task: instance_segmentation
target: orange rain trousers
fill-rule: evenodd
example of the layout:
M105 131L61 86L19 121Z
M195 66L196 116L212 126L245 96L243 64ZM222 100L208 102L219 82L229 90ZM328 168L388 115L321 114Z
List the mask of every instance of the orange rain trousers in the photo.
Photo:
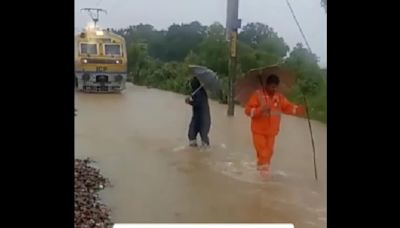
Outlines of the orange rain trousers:
M252 134L253 138L253 142L257 155L257 165L259 166L268 165L271 163L271 159L273 154L273 150L275 141L275 136L270 136L254 133Z

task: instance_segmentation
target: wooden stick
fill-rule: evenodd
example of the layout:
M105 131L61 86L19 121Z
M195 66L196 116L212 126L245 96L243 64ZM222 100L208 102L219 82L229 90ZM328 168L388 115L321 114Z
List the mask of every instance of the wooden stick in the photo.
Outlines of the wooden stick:
M312 129L310 118L308 106L306 98L306 97L303 93L303 96L306 112L309 128L311 138L311 142L313 151L313 153L314 169L315 179L318 180L317 168L316 159L316 154L314 140Z

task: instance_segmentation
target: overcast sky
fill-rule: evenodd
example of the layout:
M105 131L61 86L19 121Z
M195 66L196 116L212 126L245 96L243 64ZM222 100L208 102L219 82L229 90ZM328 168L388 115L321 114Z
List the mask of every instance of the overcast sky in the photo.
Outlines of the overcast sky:
M219 22L225 26L226 12L226 4L227 0L75 0L75 26L77 32L91 20L86 13L80 11L81 8L90 7L104 8L108 11L108 15L101 15L99 25L103 27L121 28L142 23L147 23L152 25L157 29L167 29L172 23L188 23L196 20L205 25L209 25L215 22ZM261 22L269 25L292 47L299 42L305 44L286 3L286 0L239 0L239 17L244 25L249 22ZM320 5L320 0L289 0L300 24L301 25L313 52L319 56L321 66L326 66L327 60L327 17L325 11Z

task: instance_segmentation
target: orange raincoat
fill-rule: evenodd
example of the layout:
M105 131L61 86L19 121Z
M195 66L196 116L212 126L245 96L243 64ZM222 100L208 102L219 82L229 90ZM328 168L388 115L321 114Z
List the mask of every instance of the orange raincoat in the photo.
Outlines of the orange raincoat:
M251 117L251 127L254 146L257 153L257 163L259 167L263 166L268 169L271 161L276 136L279 132L281 116L281 113L292 115L304 115L304 108L290 103L285 96L277 92L271 97L269 96L261 90L257 90L250 98L245 107L245 112L247 116ZM263 107L267 107L268 111L263 112Z

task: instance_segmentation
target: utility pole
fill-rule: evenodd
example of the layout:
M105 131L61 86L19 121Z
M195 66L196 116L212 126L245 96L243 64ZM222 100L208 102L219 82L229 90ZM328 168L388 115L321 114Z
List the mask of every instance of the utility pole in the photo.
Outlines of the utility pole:
M227 9L226 30L226 34L229 41L229 77L228 90L229 88L228 97L228 110L227 112L228 116L234 116L234 84L236 79L237 67L237 32L241 25L241 20L238 19L238 8L239 0L227 0Z

